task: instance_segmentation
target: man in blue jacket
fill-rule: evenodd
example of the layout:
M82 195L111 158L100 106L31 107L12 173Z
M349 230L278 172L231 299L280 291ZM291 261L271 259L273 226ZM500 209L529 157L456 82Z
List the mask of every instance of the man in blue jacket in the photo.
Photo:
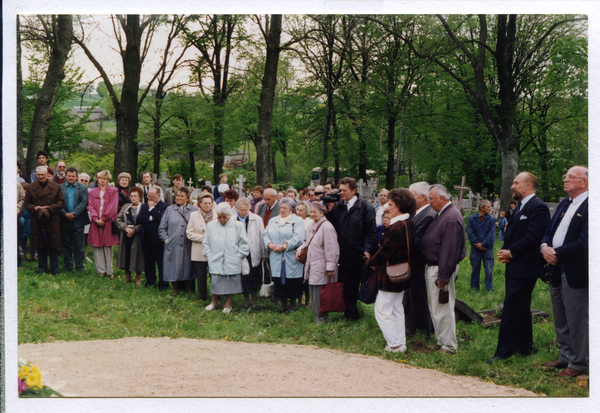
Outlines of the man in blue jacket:
M65 271L73 271L73 258L75 263L75 269L78 271L84 271L85 250L84 233L84 227L91 222L88 213L88 190L87 186L78 182L78 174L77 169L73 167L69 167L66 171L65 180L61 185L61 187L65 202L65 206L59 211L60 215L61 233L61 245Z
M557 376L562 377L573 377L588 373L589 351L589 291L588 278L589 274L588 251L588 169L581 166L574 166L563 177L565 191L569 196L559 204L542 241L541 251L545 260L555 272L550 288L554 317L554 321L560 356L558 360L546 363L543 366L563 369Z
M478 212L470 216L468 220L467 231L468 236L471 246L470 260L472 268L471 281L471 287L479 291L480 287L480 273L482 259L484 264L485 280L485 287L487 292L493 292L493 286L494 247L495 239L495 219L490 215L491 209L490 201L486 200L481 200L478 205Z

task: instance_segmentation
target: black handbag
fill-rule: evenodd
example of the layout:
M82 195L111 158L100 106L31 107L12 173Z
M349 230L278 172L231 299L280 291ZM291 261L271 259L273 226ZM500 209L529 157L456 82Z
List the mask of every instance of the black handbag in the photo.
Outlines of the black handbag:
M377 291L375 287L376 273L377 272L373 272L369 279L362 285L358 293L357 299L366 304L372 304L375 302L377 295Z

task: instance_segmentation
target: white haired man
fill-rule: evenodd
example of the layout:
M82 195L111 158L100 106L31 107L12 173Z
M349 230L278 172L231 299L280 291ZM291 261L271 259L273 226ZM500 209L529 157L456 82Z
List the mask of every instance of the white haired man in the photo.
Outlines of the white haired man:
M429 188L429 200L432 209L437 212L437 217L429 226L421 240L420 249L427 262L425 273L429 302L429 308L437 340L437 344L441 347L439 351L445 354L456 354L457 347L456 328L454 311L455 299L455 282L459 268L459 262L466 257L464 221L459 211L452 205L450 193L444 185L436 184ZM448 293L448 299L446 303L440 303L440 294L442 290Z

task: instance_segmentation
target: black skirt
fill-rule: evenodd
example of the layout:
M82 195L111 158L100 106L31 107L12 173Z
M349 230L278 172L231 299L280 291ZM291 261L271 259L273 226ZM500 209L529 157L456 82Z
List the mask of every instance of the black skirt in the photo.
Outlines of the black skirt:
M254 294L258 292L261 288L262 284L262 266L260 263L256 267L252 267L253 264L249 255L247 258L251 269L249 274L247 275L242 274L241 278L242 280L242 284L243 294Z
M303 278L298 278L286 279L285 285L281 283L281 277L272 277L275 285L275 297L283 299L294 299L300 297L303 291Z

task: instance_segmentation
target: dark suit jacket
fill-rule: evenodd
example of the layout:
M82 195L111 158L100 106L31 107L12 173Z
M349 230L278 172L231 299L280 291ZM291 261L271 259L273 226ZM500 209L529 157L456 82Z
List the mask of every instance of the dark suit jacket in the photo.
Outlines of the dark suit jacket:
M74 185L74 207L73 212L75 219L71 221L64 217L68 213L67 209L68 205L68 192L67 187L68 183L64 182L61 186L65 203L64 208L60 209L61 227L70 228L80 228L90 223L90 219L88 213L88 188L87 186L77 182Z
M162 201L159 201L151 211L150 211L147 203L142 204L136 222L141 224L141 241L142 247L146 239L150 239L151 247L155 248L163 246L164 244L160 239L158 235L158 228L163 215L169 205Z
M429 226L437 217L437 212L432 209L431 206L428 206L416 216L415 214L412 218L416 228L416 232L412 240L410 254L411 252L411 268L412 276L419 276L423 278L426 261L420 250L420 245L421 239Z
M64 207L65 203L62 191L61 186L48 180L44 189L37 180L26 188L25 200L23 206L23 210L27 210L31 215L31 231L30 240L32 249L39 249L46 248L43 238L43 230L46 231L47 244L50 249L61 249L60 222L60 218L59 211ZM36 206L50 206L50 218L48 222L43 223L39 220L39 216L35 209Z
M257 215L261 216L263 220L266 229L268 222L268 221L265 222L264 220L267 207L266 203L262 203L264 204L260 204L257 211ZM280 212L280 203L281 202L277 201L273 208L273 210L270 215L269 220L277 216L279 216Z
M572 218L568 228L563 245L555 249L559 265L563 265L568 284L572 288L582 288L588 285L589 264L588 261L588 197L581 204ZM559 205L547 229L542 242L552 247L552 241L558 225L558 218L565 209L568 198L565 198Z
M542 267L542 257L540 251L541 241L550 221L550 213L548 208L542 200L535 195L518 212L513 215L508 223L505 233L504 244L502 249L509 249L513 257L506 266L506 277L523 278L537 278L540 276Z

